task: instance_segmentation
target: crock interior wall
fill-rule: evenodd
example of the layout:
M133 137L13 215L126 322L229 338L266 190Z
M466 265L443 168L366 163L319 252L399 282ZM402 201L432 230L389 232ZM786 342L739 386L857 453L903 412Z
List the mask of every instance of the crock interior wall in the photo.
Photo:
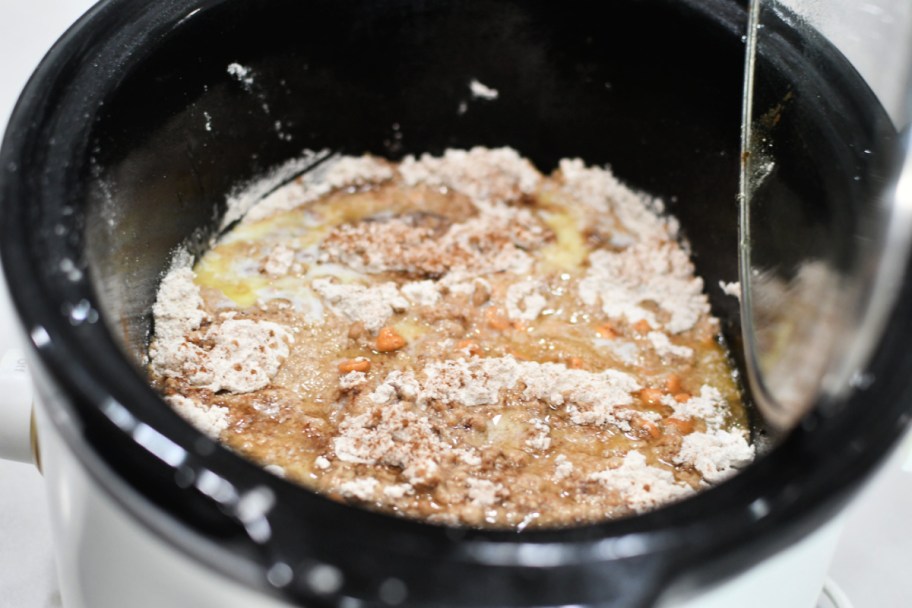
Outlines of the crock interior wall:
M730 2L708 2L697 11L686 3L663 0L613 2L607 12L604 3L490 0L473 2L231 2L197 13L149 49L136 50L146 54L106 101L94 130L93 182L87 216L86 253L104 316L136 361L141 359L147 339L154 291L171 250L193 234L204 244L232 188L308 148L391 157L477 145L514 147L547 172L563 157L580 157L593 164L610 163L616 174L633 186L663 197L682 221L708 285L736 278L736 193L742 50L736 24L723 20L734 11ZM468 84L474 78L500 91L497 101L472 99ZM232 62L250 68L253 81L249 88L226 72ZM714 297L725 318L735 319L737 303ZM737 325L729 324L730 337L737 337Z

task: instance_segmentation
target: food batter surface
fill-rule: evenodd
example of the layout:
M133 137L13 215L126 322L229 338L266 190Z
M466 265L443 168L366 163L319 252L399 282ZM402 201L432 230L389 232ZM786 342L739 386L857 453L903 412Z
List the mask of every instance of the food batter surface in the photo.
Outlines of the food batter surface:
M436 522L495 527L568 526L641 512L682 498L723 479L754 458L739 392L699 278L678 238L676 222L663 214L662 202L624 187L609 171L567 159L547 178L513 150L477 148L391 163L374 157L336 157L264 198L192 267L189 255L179 255L162 283L154 310L155 335L150 348L150 376L172 406L197 427L272 472L336 499Z

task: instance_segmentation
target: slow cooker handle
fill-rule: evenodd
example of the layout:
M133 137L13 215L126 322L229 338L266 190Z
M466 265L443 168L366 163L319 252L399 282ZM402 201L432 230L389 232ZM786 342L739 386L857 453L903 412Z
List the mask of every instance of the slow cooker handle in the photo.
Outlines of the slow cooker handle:
M34 451L33 388L24 354L16 349L10 349L5 352L0 360L0 458L28 463L35 463Z

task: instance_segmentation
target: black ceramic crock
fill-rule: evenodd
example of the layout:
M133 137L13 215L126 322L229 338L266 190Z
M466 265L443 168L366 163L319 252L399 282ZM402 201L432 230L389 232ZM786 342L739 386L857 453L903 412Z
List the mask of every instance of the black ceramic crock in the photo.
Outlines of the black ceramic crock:
M145 380L142 365L155 289L174 247L190 241L199 251L212 236L231 189L308 148L392 156L476 145L512 146L549 172L563 156L608 164L630 184L663 197L681 220L707 285L736 278L738 145L745 6L726 0L619 0L608 2L517 0L156 0L107 0L94 7L51 50L26 88L10 122L2 148L2 261L16 307L32 344L38 390L58 429L101 486L156 535L214 569L269 594L310 606L337 605L346 597L379 606L381 583L392 576L405 584L409 605L496 606L562 605L649 606L670 586L695 589L736 574L797 541L836 514L900 436L912 410L912 316L912 280L906 281L890 325L867 371L874 381L834 407L816 410L743 473L687 501L628 519L569 529L515 532L448 528L379 514L333 502L272 476L205 438L165 406ZM790 90L794 98L777 127L784 135L778 155L808 169L773 176L784 195L783 240L799 240L810 230L827 232L834 218L861 201L881 169L852 150L876 149L891 129L876 101L848 64L819 38L798 37L784 22L777 44L759 63L782 90L768 89L769 103ZM257 534L238 505L252 490L276 498L263 515L272 534ZM309 586L307 573L317 564L331 564L345 574L339 589L324 595ZM737 307L709 288L733 345L738 345ZM497 101L473 98L467 85L473 78L499 90ZM266 572L279 562L292 567L292 579L270 583ZM801 54L810 44L828 59L815 67L804 65ZM251 69L248 84L227 72L233 62ZM136 499L152 508L133 510Z

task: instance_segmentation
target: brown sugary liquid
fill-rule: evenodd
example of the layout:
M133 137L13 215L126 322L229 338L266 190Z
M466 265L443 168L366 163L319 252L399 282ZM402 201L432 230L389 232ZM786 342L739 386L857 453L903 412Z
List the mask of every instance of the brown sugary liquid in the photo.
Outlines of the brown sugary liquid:
M247 458L329 497L403 515L451 524L501 527L566 526L623 516L682 498L708 484L693 458L682 458L682 444L690 434L746 436L746 415L727 355L718 339L718 322L704 311L685 330L668 331L674 315L660 303L644 298L626 312L606 314L604 301L580 296L596 252L619 254L633 246L622 220L576 201L559 173L541 180L533 190L496 203L508 211L508 221L484 227L489 207L452 188L393 179L336 190L307 204L241 226L206 253L194 269L210 324L225 318L274 321L294 334L289 354L267 387L246 393L214 392L174 377L152 376L165 395L182 395L205 407L226 407L228 423L219 440ZM385 318L358 319L359 311L346 313L345 293L334 301L329 292L335 286L383 286L405 299ZM687 403L708 397L715 421L688 415ZM654 238L663 247L679 248L672 231ZM643 477L629 480L620 472L644 469ZM605 395L617 394L621 403L604 403ZM624 459L635 451L646 463ZM507 260L489 265L484 256ZM464 228L465 239L452 238Z

